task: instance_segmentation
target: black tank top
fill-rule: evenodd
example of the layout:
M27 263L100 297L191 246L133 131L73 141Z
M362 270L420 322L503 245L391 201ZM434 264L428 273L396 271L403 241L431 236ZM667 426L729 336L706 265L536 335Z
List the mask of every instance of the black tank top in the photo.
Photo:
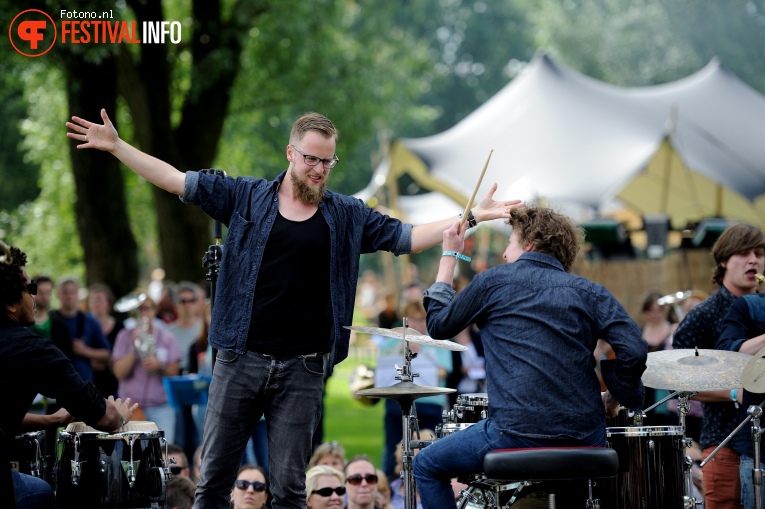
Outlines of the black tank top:
M332 322L330 291L330 229L319 210L306 221L291 221L278 214L267 241L254 292L251 323L248 333L247 350L282 357L288 357L317 352L325 353L329 350Z

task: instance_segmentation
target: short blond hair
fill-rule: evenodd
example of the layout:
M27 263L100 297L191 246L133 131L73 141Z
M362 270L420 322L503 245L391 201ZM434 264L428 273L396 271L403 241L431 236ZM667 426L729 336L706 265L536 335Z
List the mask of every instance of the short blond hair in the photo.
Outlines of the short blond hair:
M343 473L327 465L318 465L309 469L306 475L306 491L307 497L310 497L312 493L316 488L318 482L318 478L324 476L334 476L339 480L341 485L344 485L345 481L345 477Z

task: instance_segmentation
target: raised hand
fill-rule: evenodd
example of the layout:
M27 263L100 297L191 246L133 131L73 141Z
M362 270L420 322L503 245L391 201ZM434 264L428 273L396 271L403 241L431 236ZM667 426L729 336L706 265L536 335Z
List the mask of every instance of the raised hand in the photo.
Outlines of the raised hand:
M67 132L67 136L72 139L83 142L76 147L79 149L91 148L111 152L115 149L119 136L108 116L105 109L101 109L101 117L104 124L97 124L76 116L72 116L72 121L65 124L65 126L74 132Z
M498 188L496 181L487 193L472 211L475 217L478 222L501 218L509 218L511 209L525 207L521 200L495 201L492 197Z

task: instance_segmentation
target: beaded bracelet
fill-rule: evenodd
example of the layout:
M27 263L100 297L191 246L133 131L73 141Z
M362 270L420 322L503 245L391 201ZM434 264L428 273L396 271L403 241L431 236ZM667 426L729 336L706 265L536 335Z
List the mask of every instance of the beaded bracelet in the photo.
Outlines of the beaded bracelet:
M467 262L471 262L472 260L471 258L463 254L458 252L445 250L444 252L443 250L442 256L452 256L458 259L463 260Z

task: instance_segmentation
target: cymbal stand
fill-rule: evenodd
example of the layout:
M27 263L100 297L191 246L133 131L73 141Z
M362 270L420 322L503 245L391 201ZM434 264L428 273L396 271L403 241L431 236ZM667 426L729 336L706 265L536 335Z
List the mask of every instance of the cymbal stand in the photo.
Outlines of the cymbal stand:
M682 442L686 451L692 447L692 438L686 436L686 417L690 409L689 398L699 393L697 392L678 392L678 407L680 426L683 432L683 437ZM685 487L684 507L696 507L696 501L693 495L693 488L692 473L693 461L689 454L685 454L683 460L683 468Z
M763 471L761 467L760 446L762 429L760 426L760 420L763 411L762 404L759 406L753 405L748 407L747 411L752 422L751 434L754 448L752 476L754 492L755 509L762 509L762 491Z
M748 410L749 415L719 444L705 460L701 462L701 467L705 466L717 453L722 448L726 446L739 432L749 421L753 419L753 414L757 413L757 411L753 409L753 406L759 407L761 412L763 406L765 406L765 400L758 405L750 406ZM758 419L761 415L757 415ZM759 421L758 426L759 428Z
M419 436L419 430L414 403L414 398L402 398L398 400L401 407L403 432L402 445L402 475L404 494L404 509L416 509L416 487L412 469L414 455L411 446L412 433L415 428ZM395 367L400 374L394 378L403 382L412 382L419 374L411 372L411 360L416 357L418 353L412 352L406 339L406 330L408 326L408 318L404 316L403 320L404 363L401 368Z

